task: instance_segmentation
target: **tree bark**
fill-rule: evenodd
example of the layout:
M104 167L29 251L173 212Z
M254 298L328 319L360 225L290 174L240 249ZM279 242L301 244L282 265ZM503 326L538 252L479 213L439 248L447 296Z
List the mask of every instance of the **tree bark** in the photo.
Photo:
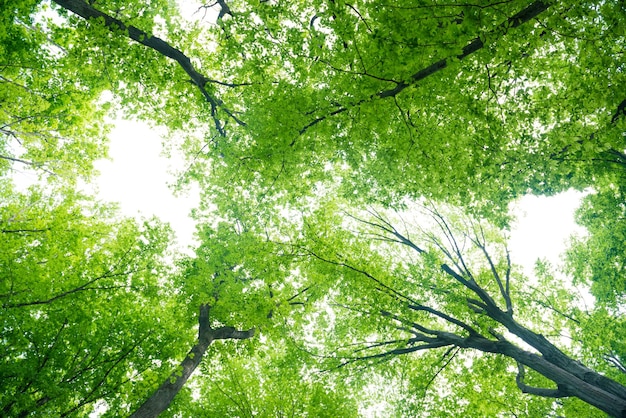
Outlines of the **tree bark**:
M515 321L512 314L504 311L498 307L494 300L488 295L486 291L475 283L465 279L444 263L442 270L456 279L480 297L486 315L503 325L513 334L517 336L542 354L541 358L558 369L563 370L582 383L601 389L615 397L622 400L626 412L626 387L590 369L566 355L542 335L534 332ZM539 371L534 367L514 357L517 361ZM553 378L540 372L550 379ZM588 401L577 395L573 395L582 399ZM623 415L615 415L620 417Z
M561 391L565 390L564 396L574 396L594 406L615 417L626 418L626 387L590 369L566 355L543 336L532 331L515 321L512 316L503 311L496 306L487 304L487 313L490 317L503 325L512 333L520 338L541 353L541 356L522 350L507 342L511 346L501 353L514 359L520 363L529 367L555 382Z
M480 336L463 337L452 333L441 332L436 335L439 340L444 341L461 348L469 348L501 355L511 358L521 364L534 370L556 383L558 389L543 389L545 395L549 393L549 397L576 397L608 414L613 417L626 418L626 398L614 394L604 386L590 383L576 376L576 370L572 371L565 367L560 367L542 356L526 351L503 339L496 341ZM540 390L523 385L532 394L539 394ZM597 372L587 369L593 374L600 376ZM520 382L518 374L518 387ZM618 382L612 382L619 386Z
M574 396L614 417L622 418L626 418L626 398L615 395L610 389L601 384L594 384L580 378L576 374L577 370L559 366L544 357L523 350L507 342L508 346L504 348L503 354L507 355L522 364L536 371L556 383L559 391L561 392L563 397L570 396ZM601 376L596 372L590 370L590 374ZM612 382L620 386L617 382Z
M190 376L200 363L208 347L214 340L221 339L250 339L254 334L254 329L243 331L239 331L232 327L223 327L216 329L211 328L209 322L209 313L210 307L207 305L200 305L198 344L194 345L180 365L173 371L159 387L131 416L131 418L151 418L156 417L168 408L174 398L182 388Z
M547 361L562 369L566 370L577 378L589 384L600 387L604 390L626 401L626 387L590 369L569 357L550 342L542 335L536 333L526 328L518 323L510 317L501 319L496 319L514 334L539 351Z

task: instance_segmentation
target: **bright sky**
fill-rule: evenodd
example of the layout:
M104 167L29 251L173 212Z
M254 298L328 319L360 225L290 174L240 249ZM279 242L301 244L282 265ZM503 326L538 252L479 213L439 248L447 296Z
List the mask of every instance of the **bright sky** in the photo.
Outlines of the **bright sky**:
M560 257L564 250L569 237L573 234L584 234L585 230L574 222L574 212L579 205L584 193L571 190L552 197L525 196L513 206L518 218L514 225L510 235L509 245L512 261L523 266L526 274L531 275L535 261L539 258L545 258L555 265L561 261Z
M119 203L122 213L129 216L144 217L156 216L169 223L176 233L179 247L183 251L193 244L195 225L189 216L191 209L199 203L198 193L189 192L189 194L175 197L168 185L176 181L173 172L180 167L181 161L169 160L162 155L162 139L160 133L139 122L117 120L110 136L109 160L101 160L96 163L96 168L101 174L97 180L98 194L102 200Z
M173 169L181 167L182 162L169 160L161 155L162 139L158 133L140 122L118 121L110 137L110 156L113 161L100 161L96 165L101 174L98 180L99 195L103 200L119 202L124 215L149 217L155 215L161 219L170 223L177 235L179 248L189 251L188 247L193 245L194 222L188 216L191 209L198 203L198 196L192 192L187 196L175 197L167 185L174 182ZM539 258L546 258L554 264L558 264L568 238L573 232L582 233L583 229L577 226L574 221L574 211L579 204L582 193L571 191L552 197L527 196L515 205L518 218L511 233L509 245L513 262L522 265L526 274L530 275L535 261Z

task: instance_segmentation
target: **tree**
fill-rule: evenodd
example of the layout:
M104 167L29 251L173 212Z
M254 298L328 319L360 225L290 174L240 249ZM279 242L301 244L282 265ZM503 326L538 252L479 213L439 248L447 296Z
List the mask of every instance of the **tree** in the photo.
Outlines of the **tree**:
M597 311L583 312L572 293L554 285L557 280L542 267L535 282L524 280L512 265L502 237L485 223L452 212L447 216L433 206L427 203L417 225L407 219L412 213L395 214L397 226L381 212L372 209L362 215L343 215L343 221L331 222L346 229L325 229L329 222L329 207L321 208L323 222L313 217L306 222L305 237L291 243L306 261L298 263L300 274L312 281L309 285L325 286L330 314L319 314L312 344L328 358L331 366L340 367L366 362L375 367L391 367L394 356L410 356L416 360L402 363L404 367L412 367L415 362L432 362L439 367L427 386L435 380L471 382L487 393L501 374L514 381L521 392L550 399L565 399L555 405L551 400L544 404L543 414L553 411L572 412L581 406L567 399L576 398L613 416L620 417L626 413L626 376L601 358L615 352L607 351L608 338L603 346L591 344L589 323L604 320L607 327L615 327L620 321ZM503 411L502 406L492 405L488 415L497 415ZM579 359L598 366L599 372L586 367ZM430 216L434 231L425 225L424 214ZM431 357L418 354L428 349L438 353ZM483 370L490 370L486 382L479 377ZM613 335L615 342L622 340L624 335ZM474 363L458 371L459 364ZM543 333L555 335L552 343ZM584 357L576 357L584 345ZM567 335L581 337L565 341ZM582 414L592 416L593 409Z
M170 234L165 226L154 220L139 224L129 219L116 219L114 206L100 204L69 189L33 187L26 192L18 191L3 177L1 193L3 203L0 209L0 269L2 277L0 302L2 307L2 349L4 354L0 367L3 416L21 416L43 412L60 416L87 414L103 402L111 408L123 411L145 384L146 370L153 367L157 377L160 371L153 362L176 355L179 349L176 345L162 346L163 341L177 341L186 335L175 332L176 316L169 312L167 305L157 303L166 289L159 288L157 279L167 271L163 256Z
M26 192L18 192L7 179L3 179L1 192L4 204L0 209L0 233L2 237L0 269L4 278L0 298L2 304L3 358L0 366L3 394L0 403L4 415L25 416L31 413L44 413L62 416L86 415L103 407L117 414L141 404L132 416L156 416L166 408L201 361L209 344L218 339L246 339L252 337L254 330L240 331L224 326L214 328L209 320L209 305L200 305L198 340L181 364L170 373L169 361L180 355L193 327L186 310L178 309L173 296L174 273L165 261L167 246L171 234L167 227L152 219L141 225L130 219L117 219L115 207L98 204L89 198L66 189L42 190L34 186ZM163 380L153 396L143 399L154 383Z
M622 122L623 99L618 89L600 87L598 74L614 86L623 82L615 70L624 64L611 46L622 37L614 25L625 16L619 4L606 3L599 7L592 3L558 4L516 2L445 6L396 2L384 4L328 2L284 5L230 2L231 17L209 32L219 47L211 56L220 62L219 71L230 83L251 83L241 88L220 87L222 100L239 111L246 127L229 125L236 143L206 135L185 145L193 161L189 172L212 196L218 187L229 188L234 182L259 192L259 199L271 196L306 194L316 182L340 178L343 186L340 192L356 201L397 203L408 197L427 196L473 207L497 206L502 210L511 199L528 192L552 194L569 187L589 186L603 171L618 168L611 153L623 149ZM594 18L603 28L588 26Z

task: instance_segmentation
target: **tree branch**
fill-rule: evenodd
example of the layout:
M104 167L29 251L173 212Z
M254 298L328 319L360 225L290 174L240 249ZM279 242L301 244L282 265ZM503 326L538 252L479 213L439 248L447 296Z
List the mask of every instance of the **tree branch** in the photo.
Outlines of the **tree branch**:
M216 83L216 81L208 78L197 71L191 62L190 58L181 51L163 40L131 25L127 25L118 19L96 9L86 2L81 0L52 0L57 4L66 9L87 20L96 19L102 19L106 27L113 32L123 31L128 37L145 46L152 49L160 54L177 62L180 66L189 76L193 84L195 84L211 107L211 115L213 119L217 130L223 137L225 133L222 125L217 116L217 109L220 107L232 118L240 125L245 126L245 123L234 116L227 108L223 107L223 102L209 94L204 86L209 82ZM218 84L227 85L224 82Z
M398 348L380 353L364 356L351 358L347 361L342 363L337 367L340 368L355 362L384 358L396 355L403 355L418 351L433 349L449 346L453 344L443 341L441 341L436 338L428 338L429 341L419 345L409 345L424 340L416 338L410 338L407 343L408 347Z
M620 116L626 114L626 99L619 104L617 109L611 120L611 123L615 123Z
M530 394L543 397L553 398L557 398L570 397L569 393L565 390L561 389L554 389L533 387L529 386L524 383L525 371L524 366L519 362L517 363L518 369L518 373L516 377L516 383L519 389L524 393Z
M509 315L513 315L513 310L512 303L509 292L509 279L511 266L509 254L507 250L507 257L506 286L503 282L487 249L483 230L481 225L479 226L482 237L482 241L477 238L479 237L469 237L472 242L479 248L485 257L490 267L491 272L498 286L500 293L506 304L506 310Z
M385 218L373 209L368 211L373 216L381 223L372 222L362 219L348 213L346 213L347 216L361 223L374 227L394 236L397 240L385 237L383 234L378 236L382 238L405 245L415 250L418 254L425 253L425 251L414 243L408 237L402 234L388 221Z
M626 364L620 359L616 353L612 352L609 354L607 354L603 356L606 361L610 364L610 366L614 367L621 372L626 374Z
M88 281L81 285L69 290L57 294L47 299L24 302L2 304L3 308L16 308L30 306L49 304L55 301L75 293L98 289L90 286L90 285L100 280L110 278L128 275L136 271L112 273L110 270L108 272ZM119 287L123 288L128 286L124 285ZM115 286L116 289L119 286Z
M490 316L497 321L500 322L496 317L492 316L490 311L494 310L501 313L505 313L496 306L495 302L487 292L474 282L466 279L446 264L442 264L441 268L445 273L449 275L462 284L477 295L483 301L485 305L485 309Z
M57 176L57 174L45 168L44 167L44 163L29 161L21 159L3 155L0 155L0 159L4 159L9 161L16 162L26 165L34 167L40 169L45 172L51 175L56 176Z
M103 375L89 392L80 402L70 409L62 413L60 417L65 417L71 415L76 411L84 406L97 400L96 393L102 387L104 387L108 380L108 377L113 370L121 363L146 339L151 335L152 331L148 331L143 337L138 339L136 342L126 349L120 352L120 355L112 363L108 368Z
M467 331L471 335L477 336L481 334L472 327L465 323L442 312L433 308L423 305L408 305L409 308L418 311L422 311L430 313L448 322L458 326L463 329Z
M476 37L465 46L460 54L442 59L426 67L415 73L406 81L400 82L392 89L382 90L356 102L338 109L326 115L318 117L303 127L300 131L300 135L302 135L315 125L333 116L346 111L349 109L374 100L394 97L409 87L414 85L431 75L446 68L451 61L456 60L462 60L484 47L484 43L481 37ZM486 34L488 36L517 27L529 21L548 9L549 4L540 1L536 1L524 9L500 24L492 31ZM296 144L294 139L290 145Z
M384 283L382 281L366 271L358 268L349 264L344 261L336 261L322 256L307 248L303 248L306 252L315 258L323 262L350 270L354 272L362 275L371 280L381 287L377 290L383 291L391 297L408 302L417 304L417 302L405 295L401 293Z

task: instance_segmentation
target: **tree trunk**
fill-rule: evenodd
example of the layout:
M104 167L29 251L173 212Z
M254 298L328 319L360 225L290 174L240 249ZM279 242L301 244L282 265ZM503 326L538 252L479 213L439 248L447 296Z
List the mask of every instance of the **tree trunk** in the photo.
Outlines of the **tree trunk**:
M166 379L159 387L131 416L131 418L151 418L156 417L161 413L166 410L176 395L182 388L190 376L200 363L208 347L214 340L221 339L246 339L251 338L254 334L254 329L243 331L239 331L232 327L223 327L216 329L212 329L209 324L209 313L210 307L207 305L201 305L200 309L199 324L199 333L198 342L189 352L185 358L181 363Z
M514 320L512 314L501 310L489 295L478 285L465 279L444 264L442 269L475 293L481 298L486 315L503 325L513 334L520 338L539 352L541 356L525 351L505 340L494 341L481 337L470 337L463 339L455 335L441 334L451 341L456 337L455 345L462 347L469 347L488 352L503 354L536 371L556 383L562 396L574 396L594 406L615 417L626 418L626 387L588 368L571 358L560 350L543 336L532 331ZM523 385L518 381L521 390ZM537 389L531 392L537 394Z
M621 399L626 401L626 387L590 369L566 355L543 336L532 331L515 321L512 316L501 310L494 305L494 307L488 307L487 313L493 319L504 325L510 332L519 337L542 354L542 358L548 361L556 367L566 370L578 379L594 386L599 387Z
M457 347L472 348L482 351L505 355L534 370L557 384L558 389L554 390L552 397L565 397L574 396L614 417L621 418L626 418L626 398L613 393L614 387L608 387L602 383L606 380L610 382L623 390L626 390L623 386L589 369L584 379L577 376L578 369L555 364L545 357L521 349L508 341L494 341L481 337L472 337L464 338L454 335L447 335ZM573 364L575 362L568 358Z

